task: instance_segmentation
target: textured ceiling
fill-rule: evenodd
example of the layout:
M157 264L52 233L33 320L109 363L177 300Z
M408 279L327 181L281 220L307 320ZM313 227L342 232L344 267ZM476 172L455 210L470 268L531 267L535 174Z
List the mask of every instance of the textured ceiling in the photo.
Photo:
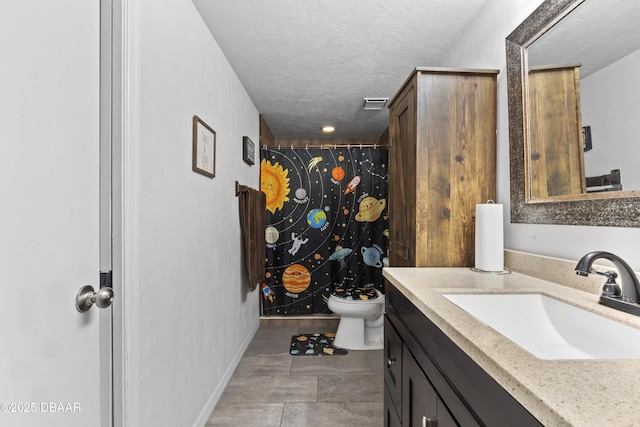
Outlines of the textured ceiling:
M640 49L640 0L589 0L581 4L530 45L528 51L529 66L543 66L581 63L580 76L584 78L591 74L633 52Z
M320 130L323 125L332 125L337 128L330 138L378 138L388 124L388 109L367 111L360 108L363 98L393 97L415 66L439 66L441 56L487 1L485 0L202 0L193 0L208 27L276 138L328 138Z

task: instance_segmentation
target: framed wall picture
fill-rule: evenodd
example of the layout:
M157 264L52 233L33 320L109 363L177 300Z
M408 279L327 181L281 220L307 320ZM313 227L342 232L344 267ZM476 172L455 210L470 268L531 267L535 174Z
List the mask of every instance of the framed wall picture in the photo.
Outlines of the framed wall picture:
M194 114L193 119L193 143L192 166L193 171L212 178L215 177L215 162L216 140L216 132L202 120Z
M584 151L588 151L592 149L592 143L591 130L590 126L584 126L582 129L583 141L583 145Z
M245 136L243 138L243 159L247 164L252 165L255 163L255 144L251 141L249 137Z

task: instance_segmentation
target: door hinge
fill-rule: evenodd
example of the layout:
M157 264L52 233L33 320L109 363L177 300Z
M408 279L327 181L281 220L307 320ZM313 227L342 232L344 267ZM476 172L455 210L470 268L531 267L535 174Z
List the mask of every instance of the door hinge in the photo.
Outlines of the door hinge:
M112 288L112 271L101 271L100 274L100 289L105 288Z

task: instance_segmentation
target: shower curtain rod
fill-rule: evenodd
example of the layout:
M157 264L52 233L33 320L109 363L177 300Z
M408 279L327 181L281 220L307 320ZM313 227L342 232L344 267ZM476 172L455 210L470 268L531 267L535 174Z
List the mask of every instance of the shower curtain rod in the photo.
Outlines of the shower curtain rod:
M385 145L377 144L305 144L304 146L291 144L290 146L283 145L279 144L277 146L273 145L269 146L264 144L262 148L265 149L279 149L286 148L295 149L295 148L299 149L318 148L322 149L353 148L389 148L389 144Z

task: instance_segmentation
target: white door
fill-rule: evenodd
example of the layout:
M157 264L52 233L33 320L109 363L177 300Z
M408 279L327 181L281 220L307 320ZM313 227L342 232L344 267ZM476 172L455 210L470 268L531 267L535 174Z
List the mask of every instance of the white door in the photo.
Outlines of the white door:
M99 286L100 257L99 244L99 167L100 1L64 1L34 0L27 2L6 2L0 15L0 173L0 426L96 427L101 425L101 410L108 399L101 390L100 316L110 316L111 308L99 310L95 306L85 313L77 312L75 305L76 292L84 285Z

